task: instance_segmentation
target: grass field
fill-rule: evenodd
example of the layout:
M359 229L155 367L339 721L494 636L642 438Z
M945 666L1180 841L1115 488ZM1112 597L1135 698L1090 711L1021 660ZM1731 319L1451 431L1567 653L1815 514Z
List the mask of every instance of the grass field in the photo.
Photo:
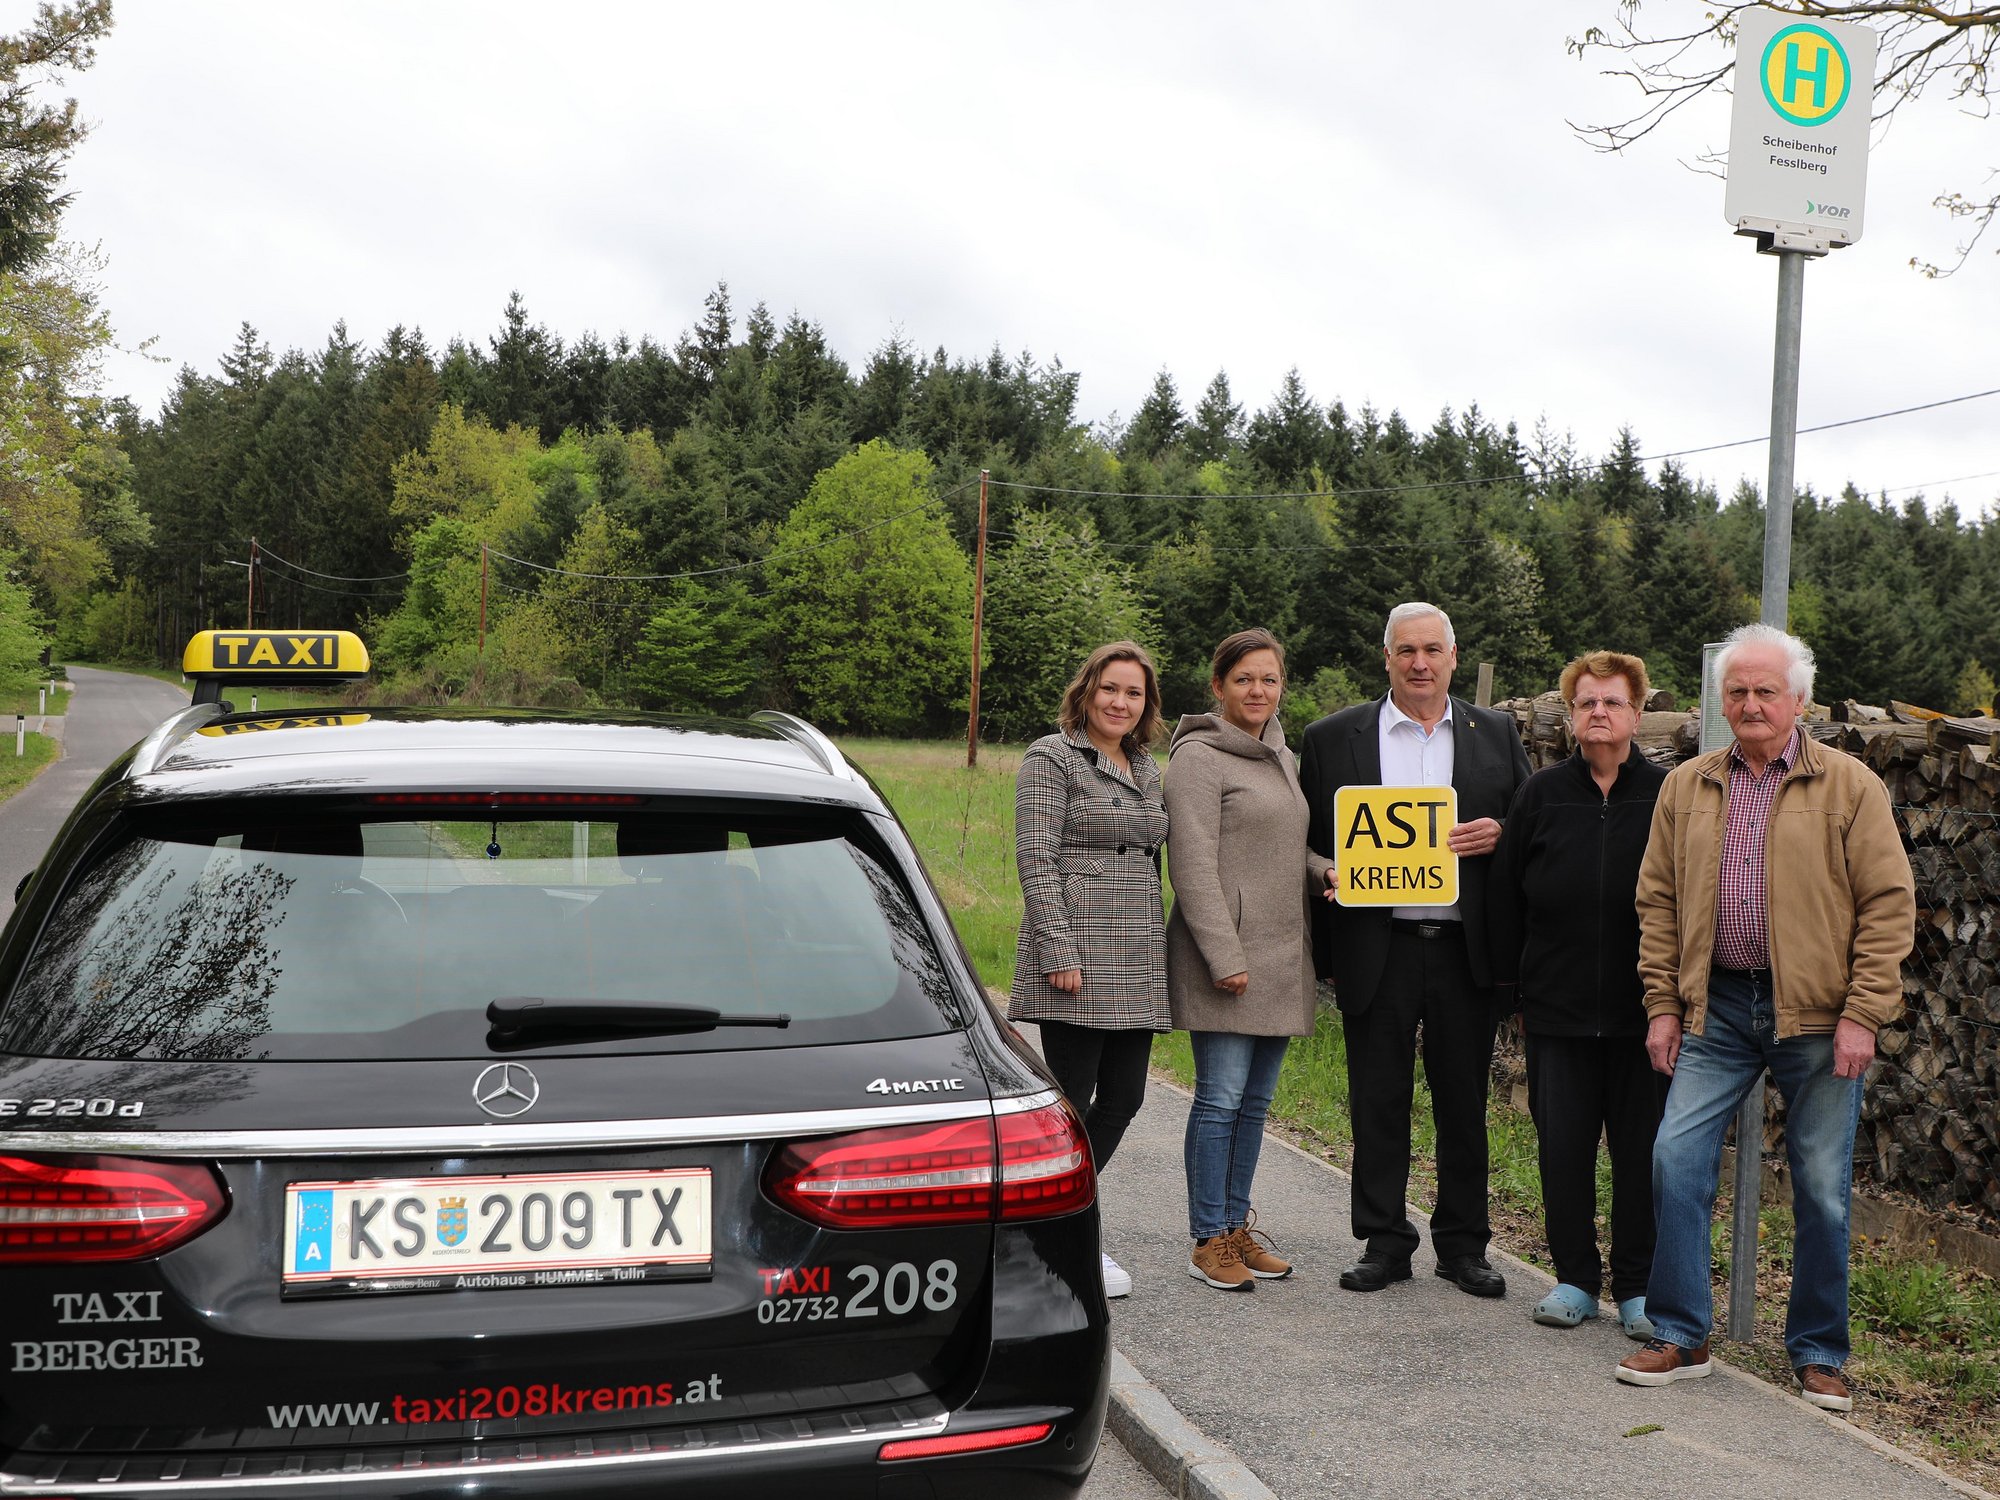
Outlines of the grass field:
M48 678L31 683L24 689L0 694L0 718L4 718L7 727L11 729L13 716L24 715L32 722L41 711L51 715L61 715L67 712L71 685L60 678L55 679L56 693L46 696L46 707L42 707Z
M977 767L966 767L964 744L844 738L839 748L875 781L897 811L922 856L986 985L1005 991L1011 985L1021 903L1013 851L1014 776L1023 748L980 746Z
M10 724L0 747L0 800L4 800L25 785L57 757L57 743L54 739L32 732L25 735L25 753L18 758L14 753L15 738Z

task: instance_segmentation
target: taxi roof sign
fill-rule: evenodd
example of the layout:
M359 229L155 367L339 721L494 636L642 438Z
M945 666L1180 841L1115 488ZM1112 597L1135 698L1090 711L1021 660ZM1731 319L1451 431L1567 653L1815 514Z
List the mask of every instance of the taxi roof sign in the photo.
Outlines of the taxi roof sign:
M365 677L371 667L366 647L354 632L335 630L207 630L194 635L185 649L182 666L185 674L196 681L195 702L216 701L224 684L321 684Z

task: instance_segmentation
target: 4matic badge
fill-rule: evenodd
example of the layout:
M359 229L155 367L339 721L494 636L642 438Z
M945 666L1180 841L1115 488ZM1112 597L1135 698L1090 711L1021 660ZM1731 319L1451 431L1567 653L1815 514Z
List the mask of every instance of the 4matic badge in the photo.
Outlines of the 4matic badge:
M880 1094L922 1093L927 1092L960 1091L964 1090L964 1081L959 1078L891 1080L879 1077L866 1085L865 1091Z

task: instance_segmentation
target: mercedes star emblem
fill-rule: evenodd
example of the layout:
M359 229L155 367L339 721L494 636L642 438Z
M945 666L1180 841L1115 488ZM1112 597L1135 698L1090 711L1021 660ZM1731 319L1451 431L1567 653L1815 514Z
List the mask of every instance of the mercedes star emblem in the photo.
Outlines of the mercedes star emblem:
M523 1064L504 1062L490 1065L479 1074L473 1087L474 1100L483 1111L497 1118L510 1118L525 1113L539 1098L539 1083L532 1071Z

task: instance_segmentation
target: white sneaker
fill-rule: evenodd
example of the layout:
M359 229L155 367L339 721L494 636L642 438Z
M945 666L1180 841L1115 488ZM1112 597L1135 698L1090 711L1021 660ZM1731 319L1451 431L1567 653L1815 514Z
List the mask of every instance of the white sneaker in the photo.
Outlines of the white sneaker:
M1101 1266L1105 1295L1109 1298L1123 1297L1129 1294L1132 1288L1131 1275L1107 1253L1101 1253Z

